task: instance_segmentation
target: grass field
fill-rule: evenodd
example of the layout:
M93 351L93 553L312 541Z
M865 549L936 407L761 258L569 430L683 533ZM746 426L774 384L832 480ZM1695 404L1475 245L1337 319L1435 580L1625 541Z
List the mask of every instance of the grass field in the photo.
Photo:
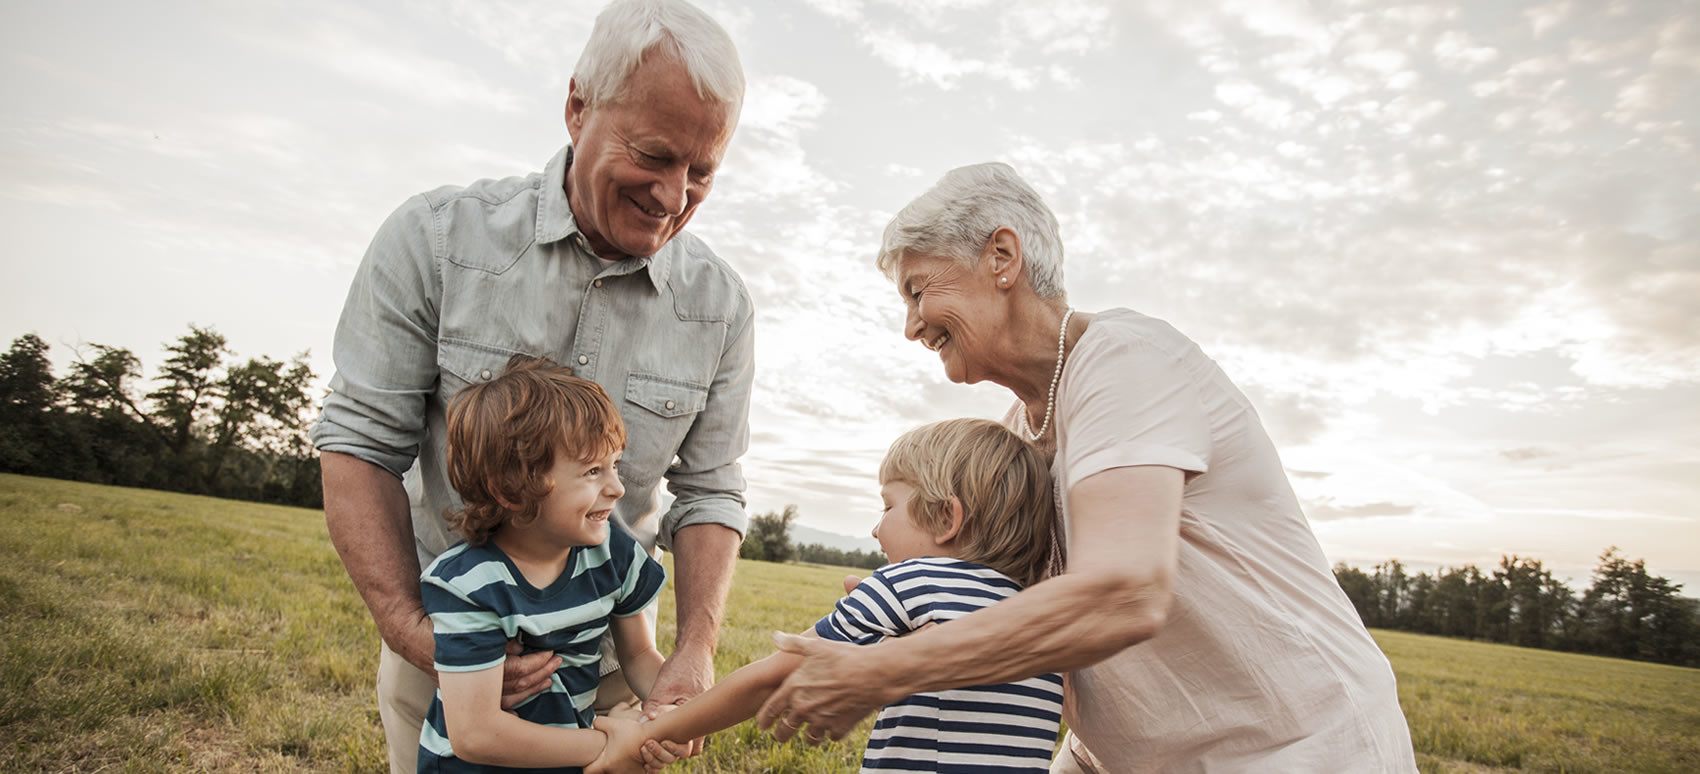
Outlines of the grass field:
M371 695L377 636L327 540L317 512L170 494L0 475L0 697L0 772L384 771L383 741ZM1394 664L1421 767L1427 772L1688 772L1700 770L1700 671L1396 633L1374 633ZM769 631L804 628L837 598L842 569L742 562L738 568L717 664L722 674L770 651ZM776 744L747 725L713 738L708 753L674 772L853 772L863 737L820 748ZM671 643L671 604L663 604L661 642Z

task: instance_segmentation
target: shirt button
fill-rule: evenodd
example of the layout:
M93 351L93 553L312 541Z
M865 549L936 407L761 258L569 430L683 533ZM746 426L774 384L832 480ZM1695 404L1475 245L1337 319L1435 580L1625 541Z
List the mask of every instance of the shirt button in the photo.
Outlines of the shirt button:
M581 365L588 364L589 359L587 356L581 355L577 357L577 362Z
M485 380L489 380L491 377L491 371L485 368L480 375L481 379Z
M671 400L667 400L664 405L667 410L673 410L676 406L675 401Z
M603 281L599 279L594 281L593 282L593 286L600 289L603 285Z

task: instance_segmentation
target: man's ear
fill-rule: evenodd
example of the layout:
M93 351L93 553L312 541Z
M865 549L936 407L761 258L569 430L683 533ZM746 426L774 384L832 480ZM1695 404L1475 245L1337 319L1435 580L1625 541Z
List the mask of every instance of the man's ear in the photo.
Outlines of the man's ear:
M1023 252L1019 237L1010 227L999 227L988 239L982 251L981 260L982 270L990 272L999 289L1007 290L1015 286L1023 274Z
M942 530L933 536L935 545L942 546L949 544L957 537L962 529L964 513L960 500L953 495L944 504L941 514L944 518L944 525Z
M570 135L575 145L582 128L588 106L583 94L575 79L569 81L569 94L565 104L564 119Z

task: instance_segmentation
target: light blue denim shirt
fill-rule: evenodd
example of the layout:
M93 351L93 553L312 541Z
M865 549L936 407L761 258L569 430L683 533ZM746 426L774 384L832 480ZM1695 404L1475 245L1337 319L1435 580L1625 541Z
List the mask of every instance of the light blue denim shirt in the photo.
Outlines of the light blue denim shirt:
M412 502L414 529L421 567L458 540L442 516L461 502L447 481L444 450L446 404L459 389L498 374L513 353L547 357L600 384L614 400L628 428L628 444L619 472L626 491L613 516L647 547L669 547L675 531L696 524L721 524L743 533L747 522L739 457L746 451L753 370L753 303L740 277L696 237L683 231L651 257L625 259L606 268L590 253L570 211L563 184L572 158L570 146L550 160L542 173L442 188L410 198L381 226L355 275L334 338L335 375L310 438L319 450L350 454L401 476ZM654 518L662 477L675 499L658 524Z

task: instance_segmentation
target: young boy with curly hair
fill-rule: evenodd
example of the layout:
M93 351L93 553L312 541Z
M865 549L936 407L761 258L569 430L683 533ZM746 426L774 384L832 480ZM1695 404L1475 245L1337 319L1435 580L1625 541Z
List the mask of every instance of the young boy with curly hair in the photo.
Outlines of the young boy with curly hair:
M879 473L884 511L873 533L891 562L860 583L804 635L866 646L956 619L997 602L1042 579L1051 565L1057 519L1047 462L1041 452L995 421L960 419L923 426L900 437L889 450ZM911 695L881 709L862 759L862 771L989 772L1047 772L1059 730L1063 691L1062 675L1052 673L1014 682ZM643 745L611 752L613 770L628 771L670 763L675 757L654 740L690 740L752 718L801 660L783 650L736 671L699 697L641 726Z
M620 663L635 695L646 697L663 662L642 611L662 588L666 572L627 533L609 523L612 506L625 492L616 472L627 439L623 422L603 388L545 360L516 356L501 375L460 391L447 410L447 476L465 504L447 517L465 541L440 554L421 575L422 598L434 629L438 689L421 733L418 772L496 771L508 766L578 773L605 753L641 741L636 722L596 718L591 708L596 693L602 633L611 627ZM501 706L502 668L511 639L525 652L552 651L562 660L547 689L507 711Z

